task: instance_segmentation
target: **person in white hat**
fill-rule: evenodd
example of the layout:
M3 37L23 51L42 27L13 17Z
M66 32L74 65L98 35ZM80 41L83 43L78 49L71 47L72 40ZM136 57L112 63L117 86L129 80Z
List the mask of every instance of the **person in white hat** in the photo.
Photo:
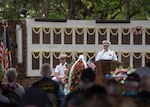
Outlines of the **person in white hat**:
M118 60L116 55L114 51L110 50L109 47L111 43L112 42L110 42L107 40L103 40L102 42L103 46L103 50L99 52L98 53L96 57L95 61L102 60Z
M66 61L66 54L60 54L58 58L60 63L60 64L56 66L55 71L55 77L54 77L51 79L59 82L59 83L64 84L64 80L65 76L68 71L68 69L66 67L67 62Z

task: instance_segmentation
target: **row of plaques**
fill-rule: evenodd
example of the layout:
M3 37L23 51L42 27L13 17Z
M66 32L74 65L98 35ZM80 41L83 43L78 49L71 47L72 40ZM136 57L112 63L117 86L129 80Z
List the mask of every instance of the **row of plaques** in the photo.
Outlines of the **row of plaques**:
M49 34L51 33L47 34L46 35L43 31L42 42L44 44L51 44L51 36L54 36L53 37L53 44L61 44L61 40L62 38L61 33L57 34L54 32L53 31L53 35ZM84 36L83 32L80 36L78 33L76 33L75 38L75 44L84 44ZM72 34L68 35L65 32L64 35L64 44L73 44L73 36ZM142 34L137 34L139 35L133 35L133 44L138 45L138 44L142 44ZM35 34L37 33L32 32L32 44L40 44L40 34ZM131 38L130 36L130 32L128 35L124 35L122 32L121 44L130 44L130 40ZM94 35L89 35L87 32L87 44L95 44L96 39L95 37L95 33L92 34ZM110 42L113 44L118 44L118 35L114 35L110 33ZM103 40L106 40L107 39L107 35L106 33L103 35L102 36L99 32L98 35L98 44L101 44ZM146 32L145 35L145 44L148 45L150 44L150 34L149 36Z
M37 69L41 69L39 68L40 66L40 57L36 58L32 55L32 68L33 70ZM142 66L142 57L137 58L133 57L133 68L137 68ZM125 58L122 54L121 56L121 62L123 62L123 66L126 67L130 66L130 55L126 57ZM58 65L59 64L59 60L53 55L53 59L52 63L54 63L50 65L54 68L55 68L57 64ZM46 58L42 56L42 63L50 63L50 58L52 57ZM150 61L150 58L148 57L147 56L148 56L150 56L150 53L149 54L148 52L146 57L146 55L145 56L145 64ZM72 59L72 56L67 58L67 63L71 63ZM74 60L77 60L79 55L82 53L77 53L78 57L77 55ZM56 52L55 55L58 56L59 56L60 52ZM139 53L135 53L135 56L139 56ZM91 59L94 61L95 61L95 56ZM89 58L90 57L87 57L87 61ZM91 55L92 57L92 52Z

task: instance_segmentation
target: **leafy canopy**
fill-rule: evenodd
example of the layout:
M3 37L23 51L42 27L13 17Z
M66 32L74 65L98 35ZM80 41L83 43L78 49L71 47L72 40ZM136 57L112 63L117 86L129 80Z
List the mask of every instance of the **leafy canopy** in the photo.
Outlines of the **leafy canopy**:
M76 19L88 20L95 19L131 19L136 20L143 19L145 20L149 18L150 16L150 0L0 0L0 20L5 19L17 19L21 18L20 16L20 12L22 8L26 8L28 11L28 16L32 18L37 17L56 18Z

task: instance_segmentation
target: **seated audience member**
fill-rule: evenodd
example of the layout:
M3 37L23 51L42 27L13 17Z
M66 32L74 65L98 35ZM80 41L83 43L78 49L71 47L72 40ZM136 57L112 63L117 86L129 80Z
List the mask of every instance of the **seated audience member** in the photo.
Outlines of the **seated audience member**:
M88 69L84 69L82 74L81 77L78 88L83 89L81 88L86 89L90 88L94 85L95 77L96 77L95 72L91 69L93 68L86 68Z
M150 68L150 61L148 62L147 62L145 66Z
M109 101L112 107L137 107L137 105L134 100L133 98L121 96L119 97L113 97L110 99L109 97Z
M64 54L60 54L58 58L59 58L59 60L60 64L56 66L55 71L55 77L54 77L51 79L59 82L59 83L64 84L65 83L64 80L66 73L67 75L68 69L66 67L67 62L66 61L66 55Z
M57 81L53 81L50 77L51 73L51 69L49 64L48 63L44 63L41 68L41 73L42 77L38 80L32 83L31 87L40 88L40 89L45 91L49 94L52 94L56 96L57 97L57 101L58 99L61 103L64 99L64 93L62 89L62 88Z
M134 73L130 74L129 74L127 79L124 84L125 88L125 91L124 96L126 96L136 98L137 96L138 91L139 92L140 78L138 74Z
M134 73L138 74L140 77L140 78L144 76L145 75L149 75L150 77L150 67L146 66L144 67L140 67L135 70Z
M120 85L117 81L113 80L108 80L106 83L105 87L106 89L107 94L110 96L121 96L121 90Z
M29 87L26 91L23 97L22 104L21 102L21 107L54 107L51 105L51 101L50 103L47 96L47 93L44 91L38 88L33 87ZM57 107L56 105L55 107Z
M6 81L8 82L4 82L2 85L2 86L5 91L9 91L10 92L11 91L15 93L21 98L22 98L22 97L25 92L24 88L18 83L15 82L17 78L17 74L18 76L16 69L14 68L9 68L6 72L5 77L6 75Z
M121 91L122 93L121 88L120 84L116 81L114 80L108 80L105 85L106 90L108 97L108 101L110 105L111 103L111 107L128 107L129 104L130 106L131 107L135 107L136 106L133 99L129 97L130 98L126 97L123 97Z
M78 90L74 91L74 92L69 94L68 96L67 94L67 101L64 106L63 104L63 107L87 107L85 105L87 102L89 98L89 91L87 90ZM69 96L69 100L68 98Z
M0 80L0 103L9 103L9 100L6 96L2 95L2 82Z
M140 86L140 93L139 91L138 96L139 102L148 103L150 106L150 76L145 75L145 77L144 75L141 79Z
M90 88L94 85L95 78L95 74L93 70L90 68L86 68L88 69L84 69L82 74L81 77L78 88L74 91L73 91L67 95L64 103L62 107L79 107L84 105L87 100L89 93Z
M84 106L87 107L111 107L110 103L109 103L107 94L105 88L104 88L100 86L92 86L89 92L89 95L87 100Z

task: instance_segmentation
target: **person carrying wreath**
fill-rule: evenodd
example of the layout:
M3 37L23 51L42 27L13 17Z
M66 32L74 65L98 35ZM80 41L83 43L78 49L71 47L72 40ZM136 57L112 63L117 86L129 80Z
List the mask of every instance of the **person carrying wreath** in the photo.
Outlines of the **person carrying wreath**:
M66 58L66 54L60 54L58 58L60 63L58 63L60 64L56 66L55 71L55 77L54 77L51 79L59 82L59 83L64 84L65 83L64 80L66 76L67 73L69 72L66 66L67 65Z

